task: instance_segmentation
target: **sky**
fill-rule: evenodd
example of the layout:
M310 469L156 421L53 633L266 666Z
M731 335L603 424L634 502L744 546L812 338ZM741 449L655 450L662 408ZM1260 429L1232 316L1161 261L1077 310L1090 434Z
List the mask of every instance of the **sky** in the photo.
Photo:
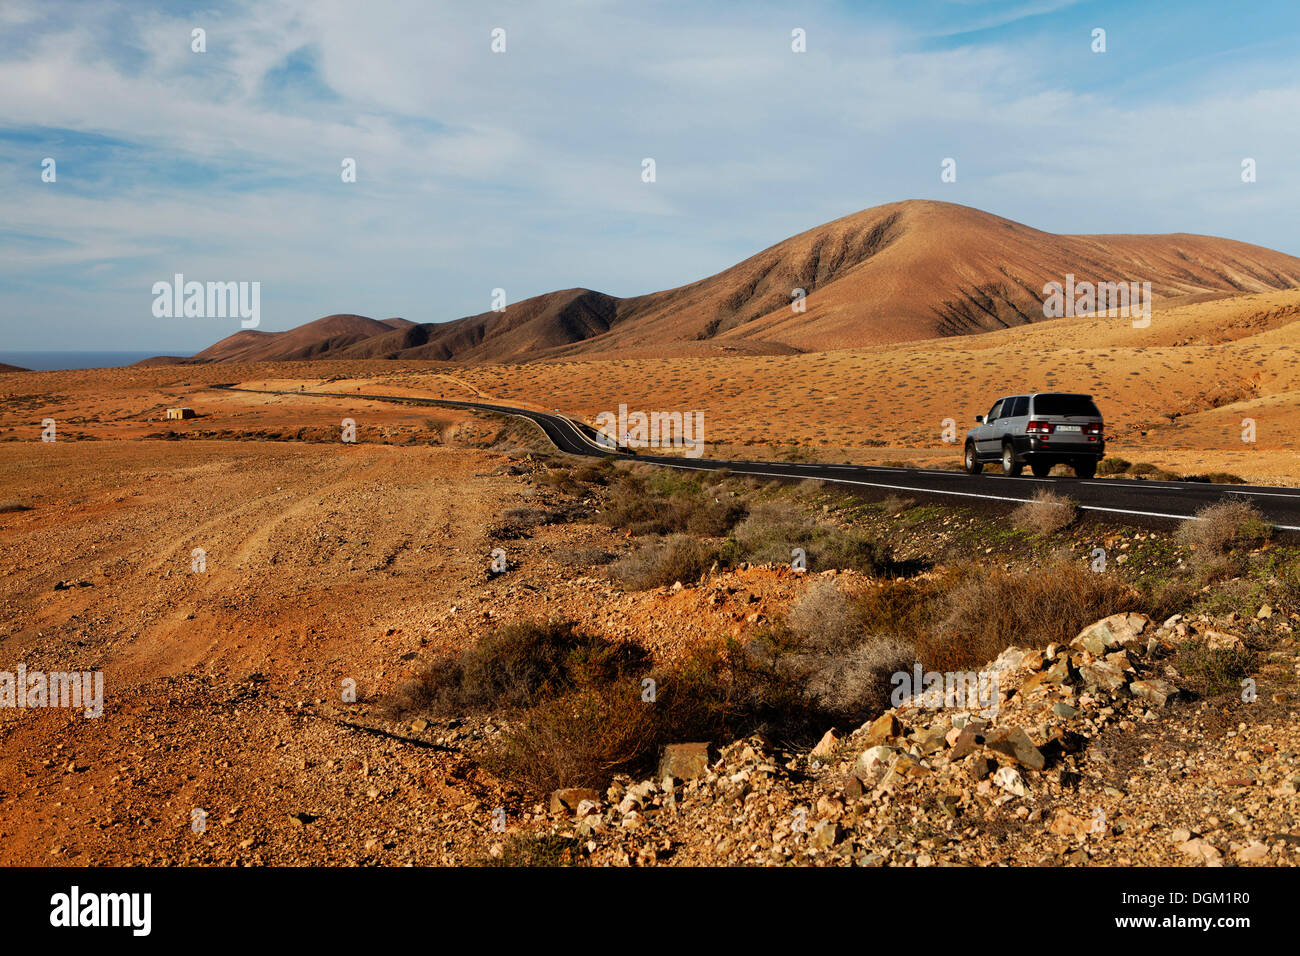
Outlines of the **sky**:
M1230 237L1300 255L1300 4L1037 0L778 3L434 2L427 0L260 0L249 2L2 0L0 17L0 349L141 349L188 355L239 329L238 317L156 317L152 287L180 272L189 281L260 282L260 330L276 332L336 312L436 323L489 310L496 288L510 301L573 286L632 296L696 281L810 227L882 203L914 198L952 200L1057 233L1190 232ZM940 181L946 158L956 160L956 182ZM1242 182L1243 159L1255 160L1256 182ZM356 160L356 182L343 182L343 160ZM493 30L504 30L505 52L493 51ZM654 182L643 181L644 159L654 159ZM45 159L55 160L53 183L42 180ZM194 51L194 30L204 30L205 52ZM805 35L805 51L792 50L794 30Z

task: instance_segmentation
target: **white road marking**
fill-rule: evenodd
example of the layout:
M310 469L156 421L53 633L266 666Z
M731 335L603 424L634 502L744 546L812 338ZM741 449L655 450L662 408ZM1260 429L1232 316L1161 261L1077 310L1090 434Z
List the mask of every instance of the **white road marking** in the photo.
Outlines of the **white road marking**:
M1020 503L1027 503L1030 499L929 488L888 484L824 476L821 480L834 483L914 492ZM1195 515L1186 515L1089 505L1077 505L1081 510L1178 520L1205 520ZM721 467L749 467L743 462L722 463L706 460L698 465L657 462L647 462L656 465L687 470L717 470ZM611 451L591 441L568 419L562 416L547 415L550 419L564 422L583 443L603 454L607 454ZM1248 491L1237 492L1249 496L1260 496L1298 498L1300 494L1291 494ZM793 476L786 474L745 470L744 474L766 477L789 478ZM989 475L984 477L1011 480L1047 481L1051 479L1028 479ZM1300 531L1300 526L1274 525L1279 530ZM510 411L517 417L528 418L517 411ZM1172 486L1184 491L1186 486ZM1142 482L1159 488L1152 483ZM1106 484L1095 482L1088 482L1092 484ZM628 456L634 461L636 456ZM936 474L956 474L942 472Z

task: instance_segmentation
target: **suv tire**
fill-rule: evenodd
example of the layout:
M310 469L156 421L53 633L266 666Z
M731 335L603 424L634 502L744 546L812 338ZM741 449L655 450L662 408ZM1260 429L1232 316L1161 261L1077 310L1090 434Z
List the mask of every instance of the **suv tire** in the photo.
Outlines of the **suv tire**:
M1090 458L1084 459L1076 459L1073 464L1073 467L1077 477L1083 479L1089 479L1095 476L1097 465L1096 459Z
M1002 466L1005 474L1012 477L1019 476L1023 468L1023 463L1017 460L1014 451L1013 446L1008 442L1003 444L1002 457Z
M979 459L973 442L968 441L965 446L964 459L964 464L966 472L973 475L982 473L983 466Z
M1035 461L1030 463L1032 471L1035 477L1044 478L1049 476L1053 466L1048 462L1043 462Z

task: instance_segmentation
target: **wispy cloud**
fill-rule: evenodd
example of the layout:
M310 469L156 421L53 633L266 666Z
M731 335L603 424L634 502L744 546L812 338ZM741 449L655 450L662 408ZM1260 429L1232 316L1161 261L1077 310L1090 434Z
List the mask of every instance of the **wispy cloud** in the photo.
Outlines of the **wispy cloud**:
M581 2L562 5L371 2L362 17L346 2L223 2L181 17L170 4L9 1L0 10L0 172L5 184L5 229L0 234L0 323L8 347L48 348L61 342L181 350L199 348L234 329L215 320L157 320L150 313L152 282L172 275L263 282L263 328L286 328L336 310L436 322L485 310L496 286L513 299L578 284L629 295L692 281L804 228L876 203L921 196L966 203L1055 231L1205 231L1300 252L1292 180L1300 170L1300 137L1288 122L1300 100L1289 51L1298 20L1287 6L1252 8L1248 28L1225 24L1217 49L1173 6L1065 2L849 4L709 6ZM1237 174L1243 156L1259 160L1260 181L1246 187ZM940 184L939 162L950 155L958 160L958 183ZM1091 53L1090 30L1107 29L1108 53ZM58 161L58 182L40 182L42 158ZM358 182L339 180L345 156L357 160ZM194 28L207 30L207 53L190 52ZM506 29L507 52L492 53L490 32ZM795 27L807 32L807 53L790 51ZM657 161L657 182L640 181L645 157Z

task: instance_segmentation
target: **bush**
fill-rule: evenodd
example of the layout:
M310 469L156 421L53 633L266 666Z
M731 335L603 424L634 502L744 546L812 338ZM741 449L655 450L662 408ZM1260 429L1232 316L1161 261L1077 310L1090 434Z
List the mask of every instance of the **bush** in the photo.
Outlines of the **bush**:
M608 526L630 530L634 535L684 533L711 537L726 534L746 513L742 502L707 496L697 479L683 482L659 477L656 488L638 475L625 475L602 512L602 519Z
M1200 509L1194 518L1183 521L1178 530L1178 538L1192 550L1194 559L1199 563L1212 563L1224 557L1236 548L1261 542L1271 534L1271 527L1251 502L1243 499L1227 499Z
M882 512L888 515L897 515L907 510L915 505L915 499L904 497L891 493L876 504Z
M850 569L877 575L891 573L895 568L889 547L875 539L856 536L816 522L804 515L797 507L784 503L770 502L756 506L733 532L734 546L727 555L735 561L748 560L757 563L790 564L792 549L801 547L806 553L809 570Z
M540 526L554 523L564 518L563 513L544 508L526 507L508 509L504 512L502 528L511 531L525 531Z
M1281 600L1288 606L1295 610L1300 610L1300 557L1295 557L1279 565L1276 569Z
M1186 612L1197 599L1199 589L1195 583L1184 578L1172 578L1160 580L1144 578L1140 578L1138 582L1142 595L1143 610L1154 620L1158 622L1166 620L1174 614Z
M1083 562L1060 556L1030 571L1012 571L970 565L955 568L940 585L934 610L935 623L918 642L923 666L938 671L964 670L990 662L1009 646L1042 647L1053 642L1067 642L1088 624L1115 613L1137 609L1142 601L1136 592L1114 576L1092 572Z
M1203 640L1187 641L1180 646L1172 661L1174 668L1199 685L1196 689L1207 696L1240 691L1240 683L1250 672L1254 655L1246 648L1230 648L1210 649Z
M616 554L597 547L561 546L552 553L553 560L558 564L575 567L587 567L607 565L616 558Z
M833 720L806 690L807 670L799 667L788 634L776 631L761 634L745 646L735 641L699 648L669 670L655 671L656 695L654 702L644 702L639 677L588 683L574 690L548 698L518 713L484 758L484 765L499 776L540 792L568 785L602 786L614 773L642 774L651 772L664 744L686 741L726 742L757 732L810 746Z
M587 484L606 485L611 481L615 473L614 459L606 457L584 464L574 470L573 477L576 481L582 482Z
M621 683L587 684L571 693L542 701L516 718L482 760L485 767L496 774L520 782L540 792L571 786L603 787L614 773L634 773L647 768L657 749L656 706L642 701L639 681L629 679Z
M854 600L854 612L864 631L872 635L897 637L906 640L931 627L935 616L939 591L934 581L893 579L883 581L862 591Z
M502 847L503 853L498 859L487 855L481 863L486 867L552 867L576 865L578 857L578 842L576 837L548 833L526 834L515 833L508 836Z
M615 562L610 568L611 577L629 589L640 590L671 585L678 581L687 584L695 583L718 559L717 551L705 543L687 535L676 534L664 539L652 541Z
M423 712L439 715L454 715L503 707L527 707L549 697L594 681L607 681L645 669L648 655L631 643L611 643L598 636L579 631L571 622L530 621L502 626L459 655L438 656L412 680L400 686L387 702L387 712L396 717Z
M834 581L820 580L813 583L793 606L788 615L788 623L792 632L804 641L830 647L841 647L852 641L859 631L860 624L849 601Z
M801 673L801 681L809 696L820 710L835 717L835 722L858 723L889 708L892 688L892 675L900 671L910 671L918 658L915 646L892 637L860 640L849 647L826 653L812 653L800 656L795 662Z
M1098 463L1096 474L1105 476L1109 475L1122 474L1127 472L1131 466L1131 462L1119 457L1105 457Z
M1017 507L1011 516L1013 524L1018 528L1042 535L1049 535L1066 527L1074 521L1078 513L1076 504L1070 499L1043 488L1038 488L1030 501Z

